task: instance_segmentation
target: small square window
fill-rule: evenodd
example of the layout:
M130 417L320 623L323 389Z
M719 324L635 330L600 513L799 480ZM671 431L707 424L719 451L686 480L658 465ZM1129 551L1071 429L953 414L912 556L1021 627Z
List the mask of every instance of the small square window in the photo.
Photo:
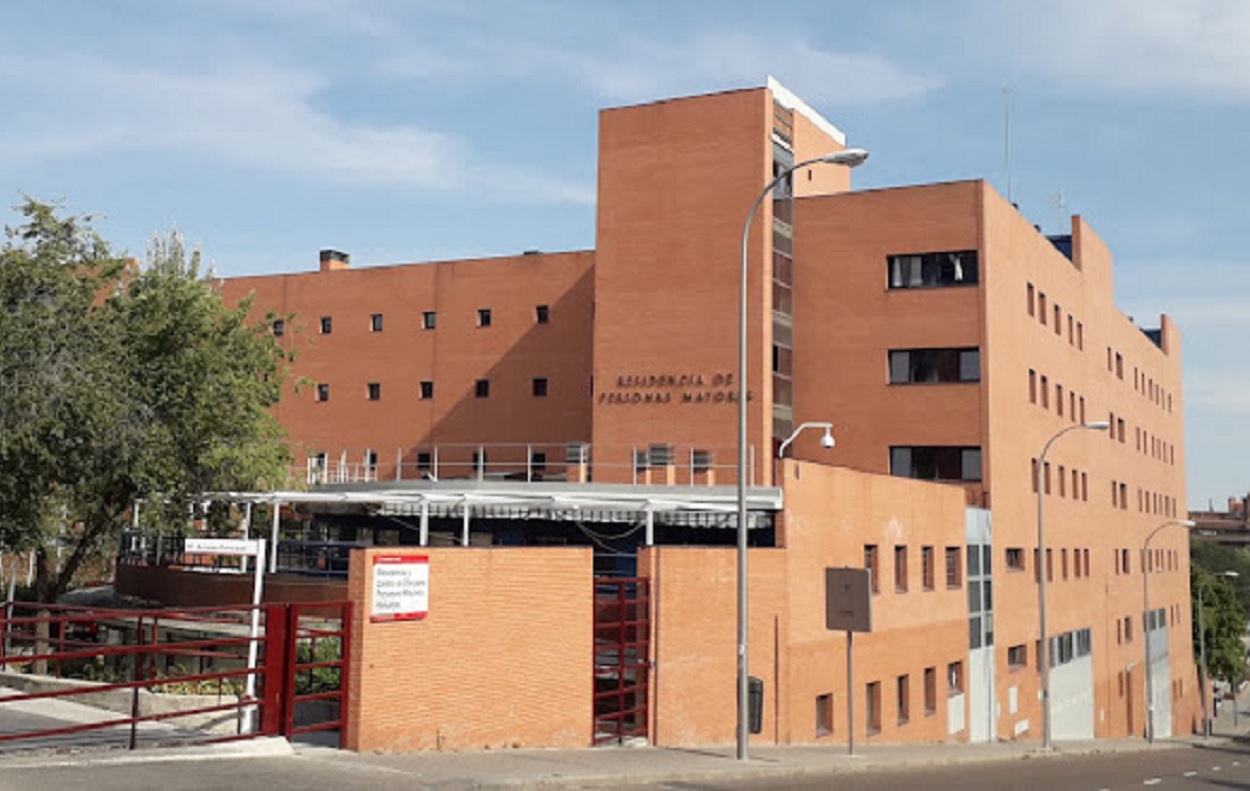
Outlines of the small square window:
M488 309L478 309L477 314L477 326L480 328L490 327L492 323L492 314L491 309L487 308Z
M480 379L475 382L475 398L488 398L490 394L490 381L485 379Z
M431 381L420 381L420 399L425 400L432 399L434 396L434 383Z
M378 314L371 314L370 327L371 332L383 332L383 314L377 313Z
M275 337L282 337L285 332L285 321L282 319L274 319L272 323L272 332Z
M328 316L324 316L320 318L320 334L331 334L332 330L332 317Z
M432 330L436 328L437 316L435 311L424 311L422 314L422 330Z
M1025 668L1027 665L1027 647L1023 644L1008 647L1008 663L1009 669L1014 670Z
M381 384L374 382L367 384L367 396L369 400L374 401L380 400L381 396Z
M548 393L548 380L544 377L540 377L532 379L532 393L534 397L546 397Z
M329 400L330 392L330 385L322 383L316 386L316 400L320 402L324 402Z
M1022 571L1025 567L1024 553L1023 548L1015 547L1006 548L1006 553L1005 560L1007 569L1013 571Z
M549 305L537 305L535 309L535 319L537 324L545 325L549 323Z

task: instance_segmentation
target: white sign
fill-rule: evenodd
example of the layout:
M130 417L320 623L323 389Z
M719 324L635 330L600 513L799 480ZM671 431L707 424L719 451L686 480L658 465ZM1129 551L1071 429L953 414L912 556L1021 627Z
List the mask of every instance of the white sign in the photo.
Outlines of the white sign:
M207 554L245 556L258 556L262 554L261 541L257 540L212 538L202 539L187 538L184 544L184 553L189 554Z
M421 620L427 616L429 607L429 560L428 555L386 554L373 556L373 567L371 609L371 621Z

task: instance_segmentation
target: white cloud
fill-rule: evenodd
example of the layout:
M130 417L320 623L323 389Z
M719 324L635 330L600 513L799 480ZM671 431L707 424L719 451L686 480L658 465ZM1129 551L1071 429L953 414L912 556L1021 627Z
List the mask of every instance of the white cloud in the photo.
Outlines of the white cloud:
M26 95L0 135L0 159L35 161L127 151L176 151L264 171L288 173L319 182L443 190L483 187L542 201L589 203L594 199L593 187L526 172L512 172L476 160L468 145L454 136L410 125L372 125L341 120L313 106L316 96L327 85L312 73L256 63L235 63L216 69L192 72L133 67L86 56L23 57L11 53L0 56L0 86Z

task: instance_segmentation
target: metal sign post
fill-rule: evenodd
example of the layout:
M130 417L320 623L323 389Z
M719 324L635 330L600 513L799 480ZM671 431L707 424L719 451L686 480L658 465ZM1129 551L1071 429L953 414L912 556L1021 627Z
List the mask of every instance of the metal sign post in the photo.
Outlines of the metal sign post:
M870 573L867 569L851 568L825 568L826 628L831 631L846 631L846 655L847 681L846 685L847 709L848 754L854 755L854 697L853 632L871 632L871 586Z

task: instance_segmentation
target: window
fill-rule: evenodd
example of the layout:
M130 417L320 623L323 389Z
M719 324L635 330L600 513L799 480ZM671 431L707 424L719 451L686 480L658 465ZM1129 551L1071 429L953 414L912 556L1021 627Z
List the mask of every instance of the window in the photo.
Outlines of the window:
M1012 571L1023 571L1025 567L1023 548L1017 547L1010 547L1005 550L1005 561L1007 570Z
M979 348L953 349L929 349L890 350L888 359L890 383L976 382L980 380Z
M831 693L825 693L816 697L816 737L831 735L833 732L833 697Z
M1008 665L1010 670L1018 670L1027 667L1027 647L1023 644L1012 646L1008 648Z
M910 681L909 674L905 674L897 677L896 683L897 713L897 718L900 725L906 724L909 720L910 710Z
M978 280L978 254L976 250L944 252L887 256L890 289L901 289L939 287L976 284Z
M420 399L425 400L432 399L434 396L434 383L431 381L420 381Z
M1056 408L1058 416L1064 416L1064 390L1062 385L1057 383L1056 386Z
M964 678L963 663L959 661L950 663L947 668L948 684L948 696L952 696L962 694L964 690Z
M480 379L475 381L475 398L488 398L490 394L490 381L485 379Z
M1074 317L1068 313L1067 320L1068 340L1071 345L1075 346L1075 322Z
M491 309L477 309L477 326L480 328L490 327L492 323L492 314Z
M1077 332L1076 334L1077 342L1076 343L1078 350L1083 350L1084 345L1083 328L1083 323L1078 320L1076 328Z
M881 729L881 695L880 682L869 682L866 687L866 697L867 707L866 718L867 734L872 735L879 733Z
M929 591L934 590L935 584L935 564L934 547L930 546L922 546L922 585L924 590Z
M952 480L981 481L981 449L977 447L932 446L904 447L894 446L890 448L890 470L892 475L929 480Z
M869 571L870 577L870 585L872 593L879 593L879 564L878 549L877 545L864 545L864 568Z
M1061 321L1062 317L1062 311L1060 305L1056 304L1053 307L1053 322L1054 330L1056 335L1062 336L1062 325Z
M282 337L285 332L285 323L284 319L274 319L272 323L272 332L275 337Z
M962 586L961 553L959 547L946 547L945 552L945 576L947 588L958 588Z
M422 314L422 330L432 330L436 329L437 323L437 315L435 311L424 311Z
M1041 324L1045 326L1047 322L1047 302L1045 293L1039 291L1038 303L1039 305L1038 317Z
M1115 370L1116 376L1123 381L1124 375L1123 370L1123 359L1121 353L1117 353L1113 356L1115 357Z
M370 450L365 451L365 465L369 474L376 476L378 465L378 455L376 451Z
M383 314L377 313L371 315L370 324L370 332L383 332Z
M1116 431L1118 439L1121 444L1125 443L1126 430L1125 429L1126 424L1124 418L1118 418L1116 424Z
M1037 403L1037 373L1034 369L1030 369L1028 373L1029 391L1029 399L1030 403L1035 404Z
M426 473L431 470L432 454L427 451L419 451L417 454L417 461L418 471L421 473Z
M532 380L532 395L535 397L546 397L548 394L548 380L544 377L537 377Z
M331 334L332 330L332 317L328 316L324 316L320 318L320 334Z
M907 548L906 545L896 545L894 548L894 580L896 592L907 592L908 588Z
M936 667L929 667L924 670L924 704L926 716L936 714L937 708Z
M1066 469L1063 464L1058 466L1058 492L1060 497L1066 497Z
M1029 316L1031 317L1035 316L1035 286L1031 283L1027 283L1027 311Z
M330 384L321 383L316 385L316 401L321 402L328 401L330 396Z
M1040 380L1041 407L1048 409L1049 407L1049 378L1045 375L1041 375Z
M549 323L550 314L549 311L549 306L544 304L535 306L535 318L536 324L545 325Z
M378 401L381 397L381 384L376 382L367 384L367 399L373 401Z

